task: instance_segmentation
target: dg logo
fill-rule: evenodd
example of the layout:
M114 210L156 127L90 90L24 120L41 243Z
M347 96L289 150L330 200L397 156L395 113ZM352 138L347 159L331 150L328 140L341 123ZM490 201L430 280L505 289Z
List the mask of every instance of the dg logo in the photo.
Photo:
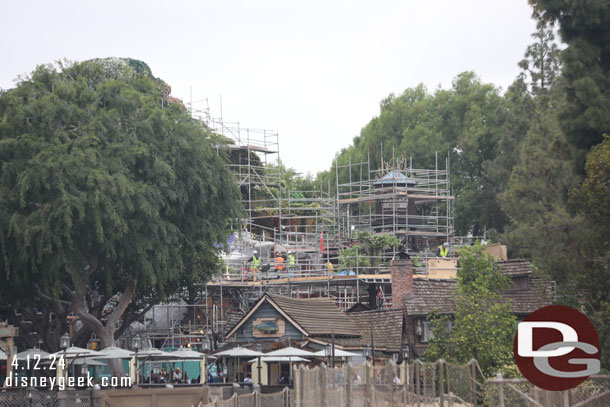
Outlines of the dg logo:
M584 381L591 375L600 372L599 349L599 338L594 327L585 315L572 308L559 305L552 305L539 309L528 316L523 322L519 323L513 346L515 360L523 376L539 388L552 391L561 391L570 389L577 386Z

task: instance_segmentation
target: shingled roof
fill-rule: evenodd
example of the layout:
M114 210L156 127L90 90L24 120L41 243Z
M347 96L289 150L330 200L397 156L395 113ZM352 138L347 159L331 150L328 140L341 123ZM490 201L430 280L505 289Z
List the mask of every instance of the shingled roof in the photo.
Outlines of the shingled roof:
M297 323L311 336L325 336L333 333L337 336L356 337L360 336L360 332L346 314L338 308L334 302L327 297L302 299L288 297L270 294L267 294L268 298L279 307L292 319Z
M457 280L441 279L414 279L413 284L413 294L405 297L405 304L408 316L427 316L433 309L437 309L442 314L454 314L456 306L454 293L457 286Z
M540 308L551 304L553 300L553 291L550 279L546 276L531 276L529 280L529 286L527 289L515 290L509 290L502 293L503 298L510 299L511 301L511 312L518 315L526 315Z
M237 330L264 302L268 302L272 306L306 336L311 338L320 337L330 337L334 334L337 338L360 338L360 332L351 319L330 299L326 297L302 299L287 297L265 293L257 302L238 322L234 324L226 335L230 338Z
M527 275L532 274L531 264L528 260L522 259L515 259L506 261L498 262L496 264L501 267L503 274L508 276Z
M374 336L375 346L381 349L398 352L401 348L402 331L404 312L401 308L397 310L379 310L356 312L348 314L348 315L360 332L362 337L361 342L365 344L370 342L370 329L372 326Z
M511 313L518 315L526 315L544 306L552 304L553 298L553 290L551 280L546 276L533 276L529 260L513 260L499 263L503 268L505 274L511 278L521 276L528 277L529 283L527 288L506 290L501 293L503 299L511 299ZM413 294L404 298L408 316L427 316L433 309L437 309L440 314L455 314L456 307L455 292L457 288L457 280L427 279L414 279Z

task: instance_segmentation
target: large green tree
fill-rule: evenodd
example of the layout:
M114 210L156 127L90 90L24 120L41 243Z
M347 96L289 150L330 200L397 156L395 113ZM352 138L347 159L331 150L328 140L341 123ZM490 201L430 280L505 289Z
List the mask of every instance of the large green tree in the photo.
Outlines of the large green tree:
M610 14L607 0L529 0L534 8L534 16L543 21L557 22L562 40L568 45L561 53L563 64L562 74L567 102L563 110L561 123L568 140L576 146L587 150L592 146L602 141L602 134L610 134L610 74Z
M530 127L516 154L517 159L506 186L499 196L502 208L511 220L502 238L509 245L512 256L530 258L543 270L548 273L566 290L569 284L574 289L572 270L576 245L583 220L570 210L567 200L570 191L581 182L581 178L575 171L572 162L574 155L573 150L568 143L559 123L559 114L564 100L559 89L553 89L548 96L539 96L536 101L535 113L530 122Z
M171 102L168 85L154 78L145 63L133 60L103 59L58 66L41 66L0 97L0 296L4 302L37 306L44 299L60 312L74 312L100 340L103 346L113 345L118 324L128 309L137 312L177 291L182 285L202 283L213 270L217 258L212 243L223 241L232 220L240 215L239 194L225 160L213 148L222 141L200 123L192 119L181 104Z
M508 288L511 280L504 276L492 257L485 253L479 242L475 246L460 250L460 256L458 272L458 284L456 292L456 311L454 316L442 316L435 313L429 317L434 335L425 354L426 358L434 360L441 358L456 363L466 363L472 358L476 359L485 375L490 378L502 367L513 362L512 343L516 326L516 319L510 312L510 303L503 301L500 292Z
M508 104L497 87L483 82L472 72L463 72L455 78L450 89L437 89L431 93L422 85L407 89L400 96L390 95L380 103L380 115L368 123L353 141L353 145L339 153L331 170L318 176L320 181L335 183L335 164L353 163L370 158L370 168L374 170L381 167L381 155L387 161L393 154L398 157L411 157L415 168L435 168L437 151L440 168L444 168L446 155L450 153L452 186L456 197L456 228L459 234L471 233L478 235L489 229L502 230L507 221L500 208L497 198L497 177L488 175L486 168L500 154L510 155L509 151L502 150L499 140L505 140L507 146L522 135L509 133L520 130L523 108ZM346 167L339 170L340 183L348 182L350 175ZM358 167L353 167L351 179L358 179L361 175ZM515 87L515 92L522 92L524 88Z
M610 136L605 136L604 141L594 147L587 156L586 167L586 177L582 185L572 191L570 199L572 206L576 208L584 219L584 229L577 246L578 267L573 270L573 278L579 290L579 302L596 327L600 337L602 366L610 370L610 228L608 220L610 216Z

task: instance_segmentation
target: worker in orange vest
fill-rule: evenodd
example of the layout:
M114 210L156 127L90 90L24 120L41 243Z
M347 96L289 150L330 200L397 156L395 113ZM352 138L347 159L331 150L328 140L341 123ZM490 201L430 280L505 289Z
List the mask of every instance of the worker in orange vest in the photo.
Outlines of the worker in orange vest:
M278 251L276 254L276 260L275 258L276 263L275 270L276 272L280 272L284 270L284 259L281 254L282 253Z

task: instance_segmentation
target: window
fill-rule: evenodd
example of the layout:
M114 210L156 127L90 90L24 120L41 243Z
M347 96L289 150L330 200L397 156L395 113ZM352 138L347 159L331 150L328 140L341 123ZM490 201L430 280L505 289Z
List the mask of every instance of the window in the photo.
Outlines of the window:
M516 276L512 278L513 284L513 285L510 290L525 290L529 289L529 280L528 276Z
M423 330L422 343L428 343L434 336L432 329L432 328L429 321L423 321Z
M432 339L434 338L434 333L431 325L429 321L423 321L423 333L421 342L423 343L427 343ZM453 323L452 321L447 321L446 323L446 327L447 331L451 331Z

